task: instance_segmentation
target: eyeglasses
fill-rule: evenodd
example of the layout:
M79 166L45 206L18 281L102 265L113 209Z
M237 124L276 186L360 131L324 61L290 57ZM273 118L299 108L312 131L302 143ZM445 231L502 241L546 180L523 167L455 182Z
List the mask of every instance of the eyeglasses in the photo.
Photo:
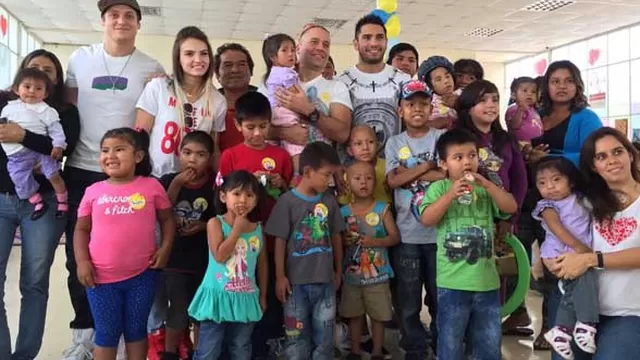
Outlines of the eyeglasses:
M183 106L183 114L184 123L186 128L192 128L194 123L194 118L195 114L194 113L194 109L192 105L186 102Z

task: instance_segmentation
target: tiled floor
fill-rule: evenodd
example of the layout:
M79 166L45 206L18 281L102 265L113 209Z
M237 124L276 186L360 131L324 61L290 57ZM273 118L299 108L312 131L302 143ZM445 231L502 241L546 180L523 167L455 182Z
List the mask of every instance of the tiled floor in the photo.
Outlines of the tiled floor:
M72 312L66 288L66 270L64 266L65 254L62 245L57 251L51 273L50 294L48 309L48 315L43 346L38 358L44 360L58 360L69 340L71 335L68 326ZM14 247L9 261L6 288L6 295L5 299L10 328L14 331L18 326L18 315L20 299L18 283L19 271L20 247ZM503 359L514 360L548 360L550 357L548 352L532 352L532 338L521 338L505 337L503 343ZM529 309L536 310L531 312L534 319L534 328L539 329L541 298L532 293L528 298ZM12 337L15 341L15 332L12 332Z

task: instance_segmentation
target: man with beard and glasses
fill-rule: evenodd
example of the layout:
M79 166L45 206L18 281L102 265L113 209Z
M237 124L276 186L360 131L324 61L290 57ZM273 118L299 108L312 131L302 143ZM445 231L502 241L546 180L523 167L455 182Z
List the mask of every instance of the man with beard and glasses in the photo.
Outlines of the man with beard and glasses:
M338 81L345 83L349 90L353 107L353 125L366 124L373 128L380 143L381 152L380 156L384 156L384 146L389 137L400 133L402 124L397 113L399 101L398 96L401 82L410 81L410 76L392 66L385 64L383 60L387 44L386 30L382 21L379 17L372 15L367 15L357 22L355 29L354 48L359 52L359 60L357 64L351 67L338 77Z

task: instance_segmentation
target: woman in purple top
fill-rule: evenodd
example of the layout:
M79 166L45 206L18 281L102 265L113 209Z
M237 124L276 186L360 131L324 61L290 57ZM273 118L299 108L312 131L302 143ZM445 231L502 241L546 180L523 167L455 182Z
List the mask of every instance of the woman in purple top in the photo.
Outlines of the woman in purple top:
M569 252L588 253L592 251L591 213L584 205L582 197L585 188L579 172L568 159L560 157L547 157L537 164L535 177L536 185L542 197L532 214L533 218L540 221L546 235L541 247L541 258L546 259L554 259ZM574 359L571 344L572 338L580 349L591 354L595 353L596 347L595 343L596 325L599 320L599 312L597 282L595 270L589 270L579 277L561 282L563 293L561 302L556 315L556 325L543 335L557 353L564 359Z

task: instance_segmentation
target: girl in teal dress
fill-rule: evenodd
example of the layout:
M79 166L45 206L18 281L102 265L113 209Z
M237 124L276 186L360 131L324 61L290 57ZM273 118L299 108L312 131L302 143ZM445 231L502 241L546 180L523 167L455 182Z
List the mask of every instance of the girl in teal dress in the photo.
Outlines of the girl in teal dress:
M261 318L266 306L267 273L268 269L266 251L263 250L263 235L261 226L257 219L260 206L264 200L264 190L254 175L244 171L237 171L217 180L219 194L217 200L221 215L211 219L207 225L207 232L209 248L209 264L204 278L189 308L189 315L200 322L199 340L194 355L194 360L215 360L219 358L224 346L228 346L226 353L232 359L249 360L251 356L251 337L254 325ZM258 282L256 286L256 271Z

